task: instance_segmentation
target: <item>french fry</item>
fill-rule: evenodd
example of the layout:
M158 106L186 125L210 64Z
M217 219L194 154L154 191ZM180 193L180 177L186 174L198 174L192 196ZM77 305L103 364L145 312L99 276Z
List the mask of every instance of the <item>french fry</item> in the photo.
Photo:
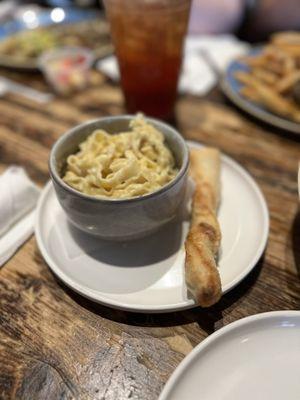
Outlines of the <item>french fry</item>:
M263 106L276 114L300 123L300 105L293 99L293 88L300 80L300 32L288 32L284 33L278 33L273 35L269 44L265 46L262 52L255 56L242 57L242 61L249 67L249 71L237 71L234 76L242 85L240 90L240 94L249 100Z
M275 74L279 77L282 77L284 74L285 73L284 64L277 59L278 60L274 60L268 61L265 67L266 70Z
M248 86L243 86L240 90L240 94L249 100L256 103L260 103L260 98L256 91L252 88Z
M278 45L277 44L277 48L282 51L283 51L288 54L292 57L299 57L300 55L300 45L292 44L282 44Z
M250 74L252 73L248 72L250 73L243 71L237 71L234 75L235 78L240 82L251 87L252 86L256 83L260 83L260 80L256 77Z
M284 60L284 69L286 74L292 73L295 72L296 66L296 60L291 57L292 56L286 55L286 58Z
M266 57L263 53L262 55L254 56L249 57L249 56L240 57L239 61L251 67L261 67L265 66L266 61Z
M291 89L295 85L297 81L300 81L300 70L295 71L295 72L288 74L281 79L277 84L276 86L277 92L282 93L286 92Z
M294 112L292 116L292 119L296 122L300 123L300 113L298 110Z
M252 74L257 78L261 80L263 82L272 85L277 81L278 81L278 76L273 72L260 67L258 68L253 68L252 70Z
M268 108L276 113L284 115L292 115L295 110L294 109L290 101L287 100L278 94L271 88L261 83L254 82L253 85L259 96Z
M298 32L293 31L290 31L286 32L282 32L274 33L271 37L271 42L278 45L291 44L296 44L300 45L300 33Z

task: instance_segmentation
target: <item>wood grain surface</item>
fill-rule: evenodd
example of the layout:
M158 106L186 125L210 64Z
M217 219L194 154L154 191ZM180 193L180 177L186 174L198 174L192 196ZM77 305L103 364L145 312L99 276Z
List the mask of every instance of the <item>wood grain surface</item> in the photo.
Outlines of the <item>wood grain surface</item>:
M299 138L260 124L242 113L226 102L216 89L211 95L203 99L189 96L180 98L177 105L177 127L185 137L218 147L238 161L255 177L267 200L271 219L269 239L265 254L251 274L236 288L224 296L216 306L206 309L196 308L188 311L158 315L140 314L118 311L92 303L69 290L54 277L43 260L33 236L0 271L0 399L102 399L109 400L138 399L153 400L157 398L169 376L186 354L212 332L233 321L252 314L281 309L299 309L300 305L300 218L298 212L297 171L300 154ZM69 128L83 121L105 115L123 113L122 96L118 87L111 84L101 75L95 72L90 87L85 91L67 99L57 98L50 104L42 106L12 95L0 99L0 173L12 163L24 166L32 179L42 186L49 180L47 161L50 148L56 139ZM24 75L0 70L0 73L40 89L47 89L39 75ZM240 193L236 187L236 197Z

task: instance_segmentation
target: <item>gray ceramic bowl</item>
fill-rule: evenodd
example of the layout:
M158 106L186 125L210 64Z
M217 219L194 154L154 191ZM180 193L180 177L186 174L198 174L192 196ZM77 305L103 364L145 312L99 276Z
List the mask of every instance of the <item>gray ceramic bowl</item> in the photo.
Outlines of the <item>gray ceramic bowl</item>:
M96 129L103 129L113 134L129 129L129 122L134 116L126 115L122 116L106 117L87 122L72 129L63 135L54 145L51 151L49 163L50 173L58 199L70 222L78 228L86 232L108 240L125 240L137 238L153 232L174 218L178 212L184 198L186 186L189 158L187 145L181 135L172 127L155 119L146 118L164 134L166 142L172 151L179 169L179 172L175 179L157 191L143 196L130 199L113 200L109 199L101 199L86 195L74 189L65 183L61 178L66 162L67 157L77 151L79 143L83 141Z

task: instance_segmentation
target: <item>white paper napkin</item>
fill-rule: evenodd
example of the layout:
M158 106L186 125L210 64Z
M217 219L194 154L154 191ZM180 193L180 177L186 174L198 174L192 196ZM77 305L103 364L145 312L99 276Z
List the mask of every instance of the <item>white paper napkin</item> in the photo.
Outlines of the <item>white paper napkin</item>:
M233 35L221 35L219 36L191 36L187 38L185 46L183 66L179 84L179 91L183 93L188 93L201 96L206 94L217 82L217 77L201 54L201 50L207 52L216 67L220 72L224 71L230 62L235 58L246 53L249 49L249 45L243 42L238 41ZM97 68L113 80L119 80L119 74L117 62L115 56L111 56L97 62Z
M0 266L2 266L28 238L33 233L35 215L33 209L35 207L40 191L34 183L28 177L23 168L15 166L10 166L0 177Z

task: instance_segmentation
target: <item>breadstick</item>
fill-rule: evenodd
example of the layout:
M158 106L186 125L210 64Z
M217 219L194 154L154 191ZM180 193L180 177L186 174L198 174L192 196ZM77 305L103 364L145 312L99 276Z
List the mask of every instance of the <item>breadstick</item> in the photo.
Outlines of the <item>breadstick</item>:
M207 148L198 150L194 149L190 150L190 173L195 183L195 190L193 198L191 224L189 232L185 242L186 255L185 268L186 281L188 289L192 294L199 305L206 307L213 305L221 298L221 282L215 259L218 253L221 239L221 234L219 224L216 216L220 195L220 154L217 149Z

